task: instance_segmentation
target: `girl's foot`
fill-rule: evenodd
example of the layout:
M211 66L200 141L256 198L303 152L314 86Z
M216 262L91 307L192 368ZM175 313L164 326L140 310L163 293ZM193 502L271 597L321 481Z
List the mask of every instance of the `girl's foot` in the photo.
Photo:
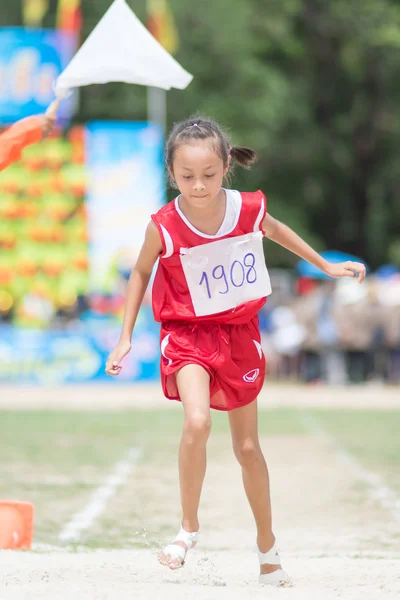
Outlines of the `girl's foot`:
M283 587L291 584L288 574L282 569L280 557L275 545L268 552L264 553L260 552L257 545L257 550L260 566L260 570L259 583L263 585L272 585L278 587Z
M199 532L188 532L181 527L180 531L173 542L165 547L158 555L159 562L164 566L168 566L171 570L175 570L184 567L187 552L196 545Z

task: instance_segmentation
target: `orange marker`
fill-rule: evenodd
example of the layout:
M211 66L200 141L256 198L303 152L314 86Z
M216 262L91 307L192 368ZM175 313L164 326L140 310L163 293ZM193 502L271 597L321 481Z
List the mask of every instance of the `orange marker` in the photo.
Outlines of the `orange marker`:
M30 549L32 545L33 535L34 507L33 504L29 502L9 501L0 501L0 549Z

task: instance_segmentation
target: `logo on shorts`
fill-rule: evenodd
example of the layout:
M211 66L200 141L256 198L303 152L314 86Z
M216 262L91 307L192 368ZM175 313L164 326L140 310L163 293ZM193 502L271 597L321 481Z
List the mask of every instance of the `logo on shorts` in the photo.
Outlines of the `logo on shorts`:
M243 380L246 382L251 383L255 382L255 381L259 375L260 371L259 369L255 369L250 371L243 376Z

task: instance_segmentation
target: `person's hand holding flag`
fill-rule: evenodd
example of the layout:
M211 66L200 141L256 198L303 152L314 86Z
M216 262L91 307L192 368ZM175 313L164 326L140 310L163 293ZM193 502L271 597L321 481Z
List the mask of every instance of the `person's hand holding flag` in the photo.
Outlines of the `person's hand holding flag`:
M52 102L44 115L40 115L39 118L41 122L42 128L42 135L43 139L47 137L52 131L56 121L57 111L59 106L60 100L58 99Z

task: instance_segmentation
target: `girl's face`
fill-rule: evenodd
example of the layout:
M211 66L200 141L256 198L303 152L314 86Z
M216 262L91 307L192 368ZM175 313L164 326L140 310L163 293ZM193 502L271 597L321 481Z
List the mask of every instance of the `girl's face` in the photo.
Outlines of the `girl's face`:
M216 197L221 189L223 178L227 172L229 167L229 161L225 167L222 160L216 153L209 142L199 142L194 145L185 144L178 147L175 153L172 170L172 174L179 190L189 204L196 208L206 208Z

